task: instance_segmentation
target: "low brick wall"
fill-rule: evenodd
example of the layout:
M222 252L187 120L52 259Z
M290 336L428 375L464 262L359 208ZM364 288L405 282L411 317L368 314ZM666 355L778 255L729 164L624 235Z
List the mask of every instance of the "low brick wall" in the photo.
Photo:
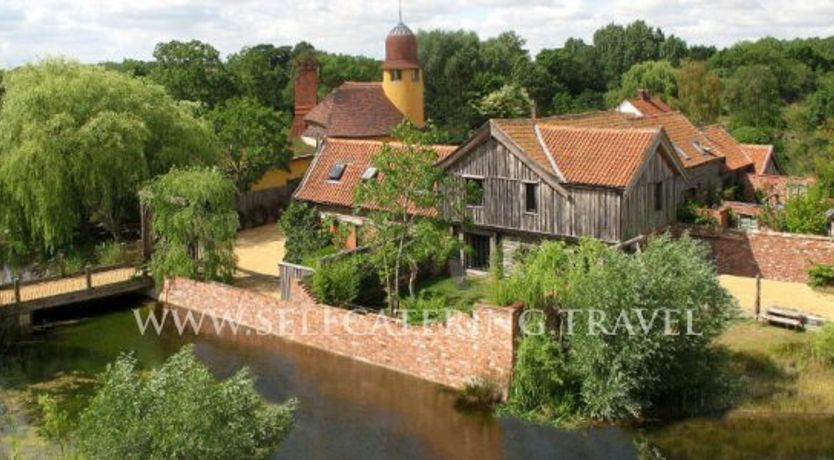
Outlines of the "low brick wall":
M687 227L680 230L688 230L692 236L704 241L710 245L719 273L724 274L753 277L759 274L766 279L796 282L808 282L807 270L816 263L834 263L834 239L828 237L809 235L802 235L764 231L755 231L745 232L726 230L713 230L695 227Z
M375 314L362 314L339 308L315 303L299 286L293 286L293 299L287 302L254 292L217 283L207 283L178 278L166 281L159 298L165 303L236 323L255 330L408 374L457 389L474 377L486 377L498 383L506 394L511 379L518 322L519 308L476 305L471 317L463 313L454 314L445 324L407 325L391 318Z

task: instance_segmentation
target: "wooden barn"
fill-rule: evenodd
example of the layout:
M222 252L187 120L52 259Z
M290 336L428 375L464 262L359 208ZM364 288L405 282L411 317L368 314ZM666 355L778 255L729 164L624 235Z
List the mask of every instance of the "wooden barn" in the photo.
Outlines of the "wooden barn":
M614 244L621 243L674 222L683 187L688 183L686 171L663 128L604 128L562 125L545 120L491 120L463 146L440 161L439 165L469 184L468 189L481 190L467 204L467 213L474 225L461 234L472 250L466 255L465 266L471 270L487 270L495 252L500 251L503 265L511 267L516 249L547 239L562 239L572 241L587 237Z

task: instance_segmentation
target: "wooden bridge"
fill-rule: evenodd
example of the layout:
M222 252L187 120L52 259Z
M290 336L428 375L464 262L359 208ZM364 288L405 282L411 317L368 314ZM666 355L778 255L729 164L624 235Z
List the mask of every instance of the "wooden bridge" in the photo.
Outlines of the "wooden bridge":
M27 281L13 281L12 283L0 284L0 318L12 316L28 315L34 311L134 292L141 292L153 287L153 280L141 268L127 264L87 268L83 272L62 276L56 276Z

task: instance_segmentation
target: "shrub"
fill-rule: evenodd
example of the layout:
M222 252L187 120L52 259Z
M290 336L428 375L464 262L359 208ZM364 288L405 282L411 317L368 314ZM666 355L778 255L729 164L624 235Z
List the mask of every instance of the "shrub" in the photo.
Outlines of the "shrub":
M401 299L401 309L406 312L405 319L408 324L424 324L440 320L445 320L448 312L454 308L450 306L447 298L442 295L427 295L421 292L418 296L412 297L408 297Z
M688 200L679 207L677 214L677 218L679 222L692 224L702 226L715 227L718 225L718 221L712 216L705 212L705 205L701 202L697 200Z
M319 301L332 305L346 305L352 303L358 295L363 275L363 258L359 256L349 256L331 260L320 262L312 275L312 289Z
M318 211L312 206L304 202L293 200L282 215L278 225L286 237L284 261L297 264L302 262L306 257L318 251L331 245L330 237L323 227Z
M86 459L148 459L181 458L220 459L231 458L264 458L271 454L291 430L296 403L293 399L280 405L270 405L264 402L254 389L254 379L246 368L224 381L218 382L207 368L196 359L191 346L186 346L147 376L137 372L136 361L132 356L122 356L100 376L100 388L80 417L77 434L78 448Z
M100 265L114 265L123 262L125 259L124 246L116 242L111 241L109 242L103 242L96 245L95 250L96 259Z
M808 270L809 280L809 284L814 287L834 286L834 264L816 264Z
M807 193L795 196L789 199L786 203L783 211L784 215L784 222L785 230L792 233L815 234L823 235L827 234L827 225L826 212L830 207L830 205L826 191L820 186L814 186L809 189Z
M516 364L508 400L510 410L517 414L534 413L549 419L560 418L574 414L579 408L579 385L578 376L568 367L569 362L568 358L557 345L556 339L552 334L527 335L521 342L517 352Z
M834 323L829 322L818 332L813 341L813 351L816 358L830 365L834 365Z
M500 386L493 380L486 377L480 376L465 382L464 387L459 394L456 403L457 407L465 409L490 409L502 400L502 392Z

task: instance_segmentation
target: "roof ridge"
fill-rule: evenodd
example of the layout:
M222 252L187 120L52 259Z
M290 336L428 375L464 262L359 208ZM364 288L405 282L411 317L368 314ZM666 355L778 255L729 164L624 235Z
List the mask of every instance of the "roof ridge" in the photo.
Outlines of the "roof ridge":
M550 130L577 131L605 132L618 133L640 133L655 134L661 131L663 128L662 126L656 127L592 127L574 126L537 124L534 126Z
M406 145L404 143L397 141L389 141L374 139L365 139L349 138L334 136L336 137L328 137L328 142L333 143L355 144L382 145L386 144L398 146ZM452 148L458 148L459 146L451 144L426 144L427 147Z

